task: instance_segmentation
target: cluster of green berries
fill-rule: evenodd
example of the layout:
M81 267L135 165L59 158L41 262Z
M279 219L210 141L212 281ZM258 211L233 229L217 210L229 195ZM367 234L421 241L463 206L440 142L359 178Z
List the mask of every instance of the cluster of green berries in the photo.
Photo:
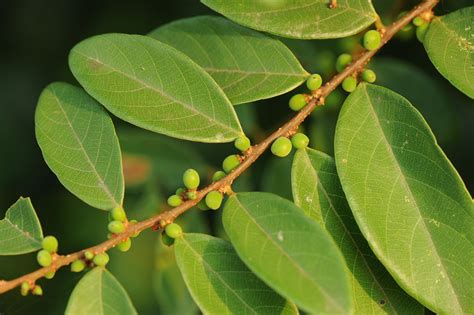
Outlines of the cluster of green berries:
M343 80L342 85L343 90L349 93L353 92L356 89L358 82L357 78L354 76L349 76ZM365 82L372 83L376 81L376 75L374 71L369 69L364 69L359 77Z
M20 287L20 292L22 296L27 296L30 291L33 295L39 296L43 296L43 292L42 287L36 284L35 283L32 287L28 282L25 281L24 283L23 281Z
M137 222L135 220L127 221L127 217L125 212L122 207L117 207L109 211L109 216L108 231L110 232L109 239L113 235L123 233L126 229L128 224L133 224ZM130 238L127 238L116 246L119 251L126 252L131 248L132 243Z
M42 250L38 251L37 256L36 256L38 264L43 267L47 267L51 265L53 261L53 257L56 253L58 249L58 240L53 236L46 236L42 241Z
M419 16L418 16L414 18L412 22L413 24L416 28L416 35L417 39L421 42L423 42L425 35L429 25L429 22L428 22L421 17Z
M297 149L303 149L307 147L309 143L309 138L305 134L301 133L295 133L291 138L291 140L286 137L280 137L275 140L272 144L271 148L271 152L275 155L279 157L286 157L291 151L293 146Z
M180 225L176 223L172 223L165 225L167 223L163 222L159 224L162 226L166 225L164 229L164 232L162 234L162 240L163 244L167 246L171 246L173 245L175 240L183 235L183 231Z
M96 255L90 251L85 251L82 258L74 261L71 263L70 268L71 271L76 273L81 272L88 266L96 266L105 267L109 261L110 258L106 252L100 253Z

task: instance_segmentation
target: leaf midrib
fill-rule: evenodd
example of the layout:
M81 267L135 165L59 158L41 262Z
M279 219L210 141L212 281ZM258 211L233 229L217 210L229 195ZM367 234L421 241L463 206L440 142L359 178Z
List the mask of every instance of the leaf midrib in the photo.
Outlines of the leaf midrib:
M377 278L373 273L371 268L370 268L365 256L358 245L358 243L354 240L353 236L348 229L346 225L333 205L332 200L329 196L316 171L313 167L310 159L306 151L304 151L305 158L307 159L311 167L310 168L314 174L321 189L325 197L328 201L331 209L336 216L341 225L343 226L344 230L349 237L363 261L374 281L376 283L380 290L384 295L385 299L389 303L390 307L394 312L394 314L398 314L398 313L391 301L388 297L384 289L379 282Z
M240 201L237 197L233 197L240 206L240 208L244 210L250 220L254 222L255 226L257 226L271 243L273 243L282 253L297 269L301 271L305 278L315 285L313 286L316 288L330 301L332 305L335 305L337 309L341 310L343 312L344 310L322 287L318 285L318 283L313 281L307 272L295 261L290 257L272 237L270 237L266 230L259 224L256 221L250 214L245 207Z
M108 185L106 185L104 180L99 173L97 169L90 158L74 128L72 125L70 120L61 104L61 103L54 90L51 90L56 102L62 113L67 123L71 130L73 135L79 146L81 151L85 157L87 162L93 171L99 181L104 192L106 193L107 197L111 200L115 207L119 206L119 204L114 197L109 189Z
M428 236L429 241L430 239L431 246L439 262L439 263L445 274L454 297L456 301L457 308L462 312L463 308L458 298L457 293L452 283L450 273L447 272L443 262L440 257L430 232L426 225L415 197L400 166L395 154L386 136L376 112L372 100L369 95L367 90L367 86L364 86L363 88L367 98L369 104L370 104L369 108L374 120L378 127L381 132L382 140L386 146L386 148L395 163L396 167L398 170L402 181L411 198L414 202L415 207L417 210L425 232Z

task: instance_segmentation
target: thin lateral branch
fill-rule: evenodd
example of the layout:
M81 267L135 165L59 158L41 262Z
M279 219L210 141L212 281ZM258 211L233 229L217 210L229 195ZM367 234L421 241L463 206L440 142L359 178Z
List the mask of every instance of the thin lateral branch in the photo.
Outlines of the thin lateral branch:
M328 82L318 90L313 92L307 105L290 120L258 144L253 146L248 154L244 155L242 163L234 170L225 177L196 192L198 197L194 200L188 200L177 207L135 224L129 224L125 232L116 235L110 239L95 246L65 255L54 255L52 264L25 275L9 281L0 280L0 294L7 292L25 282L33 284L48 273L56 270L84 257L84 252L89 251L95 254L101 253L110 249L133 235L149 228L156 229L162 228L167 224L171 223L176 218L194 206L210 192L216 190L224 190L232 185L233 181L252 165L268 148L278 137L291 135L313 110L318 106L324 104L324 100L344 79L361 71L375 54L400 30L414 18L422 13L429 12L440 0L426 0L389 26L385 28L385 32L382 35L382 44L378 49L364 52L342 72L337 74Z

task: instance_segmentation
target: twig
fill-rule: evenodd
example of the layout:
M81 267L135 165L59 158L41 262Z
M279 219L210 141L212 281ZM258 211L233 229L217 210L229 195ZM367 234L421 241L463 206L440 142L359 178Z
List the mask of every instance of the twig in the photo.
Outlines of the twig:
M194 206L211 191L218 190L224 190L228 191L234 180L246 170L265 152L275 139L281 136L287 136L293 132L317 106L324 104L324 99L347 77L362 71L373 55L395 35L400 30L414 18L424 12L430 12L433 7L437 4L439 0L426 0L391 25L385 28L385 32L382 35L382 44L378 49L371 51L366 51L362 54L342 72L337 74L328 82L318 90L311 94L309 103L290 120L277 130L271 134L259 144L253 146L249 154L244 156L241 164L224 178L207 186L201 190L197 191L197 198L194 200L188 200L177 207L135 224L129 224L125 232L116 235L110 239L98 245L67 255L56 255L51 265L9 281L0 280L0 294L4 293L18 286L23 282L27 282L33 284L37 280L43 277L48 273L68 265L74 261L83 257L85 251L90 251L95 254L101 253L115 246L134 234L149 228L157 229L162 228L167 224L171 223L176 218Z

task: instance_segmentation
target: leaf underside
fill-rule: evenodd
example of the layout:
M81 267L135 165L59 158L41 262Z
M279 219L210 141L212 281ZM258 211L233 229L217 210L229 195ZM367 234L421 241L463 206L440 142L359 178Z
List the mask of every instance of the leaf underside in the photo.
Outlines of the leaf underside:
M469 313L473 311L472 295L474 251L473 245L473 205L472 200L458 174L437 144L432 132L422 117L405 98L387 89L373 85L361 84L347 99L343 106L336 129L335 144L336 166L346 196L359 226L376 255L399 284L412 296L435 312L452 314Z

